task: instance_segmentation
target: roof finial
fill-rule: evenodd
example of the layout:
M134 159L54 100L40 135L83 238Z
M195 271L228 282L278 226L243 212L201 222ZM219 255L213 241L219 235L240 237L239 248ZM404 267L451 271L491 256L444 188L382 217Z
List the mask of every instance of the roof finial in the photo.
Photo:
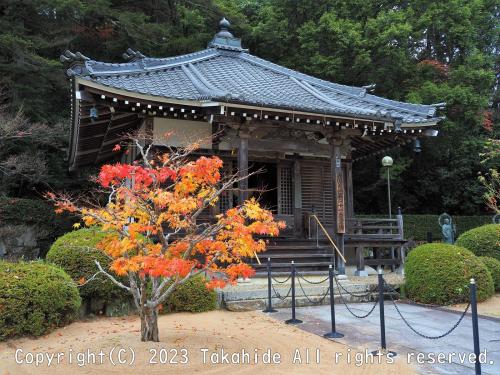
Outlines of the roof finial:
M231 26L230 22L224 17L219 21L219 31L217 32L212 40L208 45L209 48L217 48L236 51L247 51L241 47L241 41L239 38L235 38L229 30Z
M219 23L219 25L221 30L227 30L229 29L231 25L229 21L224 17L223 17Z
M220 29L216 36L228 38L233 38L233 36L229 29L231 25L229 21L224 17L223 17L219 23L219 27Z

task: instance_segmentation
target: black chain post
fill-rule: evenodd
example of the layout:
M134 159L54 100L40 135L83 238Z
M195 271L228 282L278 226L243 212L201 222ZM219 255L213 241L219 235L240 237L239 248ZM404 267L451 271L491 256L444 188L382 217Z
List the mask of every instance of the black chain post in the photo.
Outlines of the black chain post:
M378 268L378 278L379 300L379 311L380 319L381 341L381 348L371 353L374 355L386 355L394 357L396 353L392 351L388 351L386 346L385 323L384 297L384 284L383 273L382 268Z
M291 283L292 303L292 318L288 320L285 321L286 324L298 324L302 323L302 321L298 319L296 319L296 314L295 310L296 306L295 299L295 281L296 271L294 261L292 261L291 264Z
M267 259L267 266L268 286L268 301L267 308L262 312L267 313L273 313L278 311L274 309L273 310L272 303L272 290L271 292L272 286L271 266L271 261L269 257Z
M471 278L470 283L470 296L472 319L473 337L473 341L475 357L475 374L477 375L481 374L481 364L479 360L480 351L479 338L478 318L477 309L477 290L475 280Z
M339 338L344 337L344 334L340 333L336 331L335 312L334 291L333 282L334 274L333 265L329 265L329 290L330 296L331 318L331 328L332 326L331 332L326 333L323 337L330 338Z

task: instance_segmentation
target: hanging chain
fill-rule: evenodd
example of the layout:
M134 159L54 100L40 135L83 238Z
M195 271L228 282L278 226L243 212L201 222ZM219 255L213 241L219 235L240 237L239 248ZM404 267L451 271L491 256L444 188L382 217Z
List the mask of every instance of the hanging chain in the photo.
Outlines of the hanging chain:
M349 291L343 286L340 283L336 277L335 276L335 280L340 289L341 289L346 293L354 297L356 297L360 298L367 297L373 294L378 288L378 286L373 287L372 289L365 293L361 294L353 293Z
M316 285L321 284L328 280L329 280L329 276L322 280L317 282L308 280L300 273L297 273L298 278L302 278L302 280L310 284L312 284Z
M374 310L378 303L378 299L376 299L373 305L369 311L364 315L358 315L351 310L347 304L343 296L338 282L336 278L335 279L337 286L339 286L339 294L342 302L345 306L348 311L355 317L361 319L367 318Z
M444 333L440 335L434 336L429 336L422 333L418 331L413 327L410 324L407 320L403 315L399 309L393 298L391 293L389 293L390 298L396 310L403 321L414 333L421 337L428 339L435 340L443 338L448 335L452 333L460 324L467 313L470 307L470 301L458 320L449 330ZM384 285L388 288L395 289L390 286L384 281Z
M275 296L276 297L283 301L287 299L290 295L292 288L290 287L287 293L284 297L280 295L280 294L274 287L274 285L272 285L272 288L274 292Z
M304 296L311 304L316 305L322 304L328 294L329 294L330 288L328 287L326 291L320 299L316 301L311 300L307 295L302 285L300 278L298 278L298 282Z
M275 282L280 284L284 284L285 283L291 279L291 274L284 280L278 280L271 276L271 279Z

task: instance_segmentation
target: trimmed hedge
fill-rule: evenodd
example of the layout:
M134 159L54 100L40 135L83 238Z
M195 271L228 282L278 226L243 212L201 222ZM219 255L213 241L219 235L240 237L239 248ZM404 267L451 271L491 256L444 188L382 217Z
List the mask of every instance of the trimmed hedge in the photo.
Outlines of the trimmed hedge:
M107 234L97 228L82 228L68 233L58 238L51 247L47 254L46 260L64 269L75 282L79 283L80 279L89 280L98 270L94 260L99 261L104 270L108 270L110 263L110 259L101 251L96 248L97 243L101 241ZM114 284L104 275L100 274L91 281L79 288L80 294L83 299L96 299L111 300L125 294L122 290Z
M475 228L470 230L462 234L457 240L456 244L468 249L478 256L486 256L495 258L500 260L500 224L490 224Z
M500 290L500 261L495 258L489 257L480 257L479 259L483 262L488 269L489 270L494 282L495 290L498 291Z
M0 340L25 335L40 336L55 328L68 324L77 318L81 300L76 286L68 275L58 267L40 262L24 263L11 263L0 260Z
M206 287L206 279L201 276L197 276L190 279L176 289L167 299L164 305L164 312L180 312L184 311L191 312L201 312L213 310L217 308L217 299L215 291Z
M439 215L421 215L403 214L404 230L405 238L417 241L427 241L427 232L431 232L434 241L439 241L442 239L441 228L438 223L438 219ZM491 223L491 216L454 216L453 214L452 218L457 227L458 234L463 233L473 228ZM387 214L379 214L377 215L355 215L361 217L371 217L378 218L387 217Z
M494 294L494 285L492 276L482 261L471 252L465 248L453 245L440 243L432 243L419 246L409 252L405 266L406 281L405 288L407 294L410 299L423 303L443 305L466 302L470 299L469 283L471 278L476 279L478 301L483 301L490 297Z

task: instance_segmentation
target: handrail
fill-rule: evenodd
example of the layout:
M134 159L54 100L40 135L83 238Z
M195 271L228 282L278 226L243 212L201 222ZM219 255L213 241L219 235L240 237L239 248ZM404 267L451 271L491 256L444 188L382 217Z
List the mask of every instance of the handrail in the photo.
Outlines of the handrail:
M261 265L261 262L256 252L254 250L253 252L255 257L259 265Z
M320 221L318 217L314 214L312 214L311 217L315 218L315 219L329 240L340 257L341 257L345 264L347 264L346 260L338 248L335 243L330 236Z

